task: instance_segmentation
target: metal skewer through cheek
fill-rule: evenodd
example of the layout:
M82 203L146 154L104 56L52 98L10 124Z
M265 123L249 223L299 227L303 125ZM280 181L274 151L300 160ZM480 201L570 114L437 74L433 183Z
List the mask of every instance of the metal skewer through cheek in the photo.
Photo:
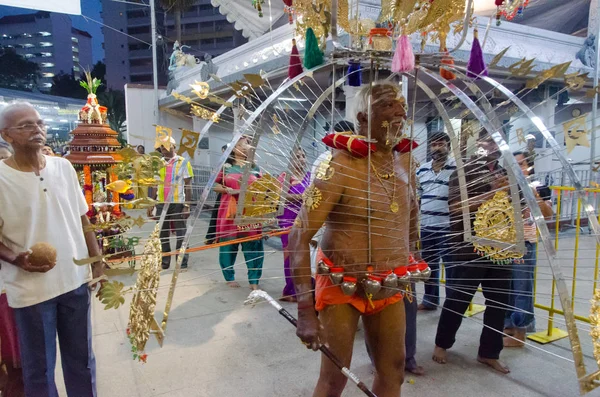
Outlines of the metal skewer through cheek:
M369 397L377 397L358 377L342 364L342 363L331 351L327 346L321 344L319 350L332 361L337 368L362 391ZM244 304L247 305L253 305L262 300L266 300L285 318L295 327L297 327L297 320L284 308L266 292L261 290L256 290L251 292Z

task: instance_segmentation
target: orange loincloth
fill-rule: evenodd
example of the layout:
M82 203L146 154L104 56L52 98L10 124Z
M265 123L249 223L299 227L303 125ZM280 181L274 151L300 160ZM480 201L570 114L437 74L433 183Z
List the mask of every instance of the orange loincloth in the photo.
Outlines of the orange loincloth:
M323 310L327 305L350 304L361 313L367 315L375 314L381 311L388 306L397 303L403 299L402 293L398 293L389 298L377 300L372 300L373 307L368 299L361 297L356 294L349 296L344 294L341 288L332 283L328 275L324 275L316 274L315 305L315 309L319 311ZM319 248L317 255L317 262L326 257Z

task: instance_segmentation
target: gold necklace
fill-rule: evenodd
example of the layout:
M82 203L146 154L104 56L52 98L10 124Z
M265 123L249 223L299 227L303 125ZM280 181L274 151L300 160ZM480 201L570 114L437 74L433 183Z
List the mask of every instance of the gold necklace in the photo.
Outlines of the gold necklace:
M391 213L397 213L399 210L399 205L397 201L395 200L396 184L396 179L394 176L393 181L393 187L391 197L390 196L389 191L386 187L383 181L384 178L380 176L372 162L371 163L372 168L375 172L375 174L386 193L386 194L390 200L390 205L389 205Z
M373 170L378 177L386 180L391 178L396 176L394 171L390 172L392 173L383 174L379 173L371 160L370 163L370 164ZM393 165L393 162L392 163Z

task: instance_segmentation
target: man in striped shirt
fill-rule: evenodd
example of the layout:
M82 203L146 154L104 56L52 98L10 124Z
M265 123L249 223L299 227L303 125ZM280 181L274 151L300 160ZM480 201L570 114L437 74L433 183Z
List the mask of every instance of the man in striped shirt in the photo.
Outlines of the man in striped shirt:
M165 146L161 146L157 149L163 156L166 162L165 167L159 171L160 183L158 187L157 201L161 203L156 206L156 216L160 217L165 203L169 203L166 217L160 232L160 236L163 254L171 251L169 226L173 225L177 237L176 250L180 249L187 229L186 220L189 216L190 212L190 207L189 203L192 199L191 181L193 176L193 172L191 164L186 158L178 155L175 150L175 140L170 138L169 150ZM162 263L162 268L166 270L170 267L171 256L163 256ZM181 267L186 269L188 265L188 254L185 254Z
M419 183L421 217L420 221L421 229L420 235L422 257L429 265L432 270L432 275L425 285L425 293L422 303L418 305L418 310L436 310L439 303L439 266L440 260L447 263L444 257L446 253L446 241L449 230L448 185L451 174L457 169L454 159L449 158L450 146L449 136L442 131L431 136L428 141L432 160L422 165L417 172ZM447 268L445 278L449 278Z

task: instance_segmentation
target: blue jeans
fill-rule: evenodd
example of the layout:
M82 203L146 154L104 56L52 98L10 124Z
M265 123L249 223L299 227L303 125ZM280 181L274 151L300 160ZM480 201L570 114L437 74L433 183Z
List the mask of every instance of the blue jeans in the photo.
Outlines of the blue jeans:
M95 379L96 367L95 359L92 349L92 340L90 298L90 292L87 283L72 291L38 304L14 310L18 334L20 342L25 391L26 397L58 397L54 374L56 362L56 338L58 334L65 385L69 397L93 397L97 396Z
M429 308L436 308L439 304L439 290L440 268L440 260L446 264L449 262L447 256L447 245L446 241L448 237L448 231L444 230L437 231L425 230L421 230L421 240L422 258L428 264L431 269L431 276L424 286L425 292L422 303L425 306ZM449 279L449 271L447 268L446 275L446 279Z
M511 289L509 297L509 306L514 309L506 311L505 324L505 328L516 328L525 329L531 326L534 320L533 286L534 280L534 272L536 264L537 244L535 243L526 242L527 253L523 257L523 263L513 263L512 268L512 274Z

